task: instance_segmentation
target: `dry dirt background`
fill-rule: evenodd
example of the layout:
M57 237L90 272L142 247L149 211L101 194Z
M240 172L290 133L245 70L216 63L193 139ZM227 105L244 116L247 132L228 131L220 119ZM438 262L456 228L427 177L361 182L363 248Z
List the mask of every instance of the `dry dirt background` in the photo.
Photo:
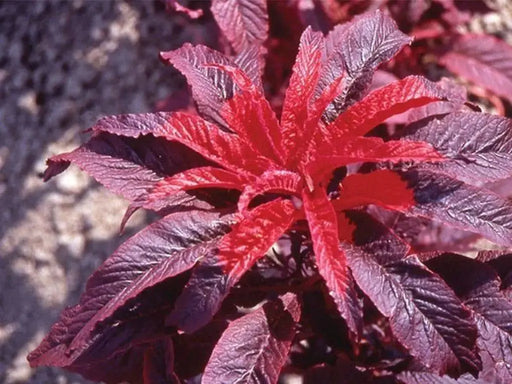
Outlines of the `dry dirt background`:
M129 235L142 225L145 219L143 215L136 216L125 236L118 237L119 223L127 204L107 191L74 167L46 185L39 179L48 156L74 148L87 137L80 132L104 115L152 111L156 102L168 96L181 81L175 72L158 61L158 52L179 47L185 41L196 41L202 38L200 23L192 23L183 16L168 15L159 0L35 1L0 1L0 384L25 383L87 383L83 379L57 369L41 368L31 371L26 360L27 353L37 346L64 306L76 303L88 275Z
M49 368L30 369L26 360L26 354L37 345L64 307L76 303L88 276L123 240L143 225L146 219L143 215L135 216L123 238L118 236L118 227L127 203L111 194L74 167L46 185L39 179L47 157L74 148L87 138L80 131L90 126L102 115L151 111L156 102L168 96L181 82L175 72L161 64L158 58L158 51L176 48L186 41L196 41L216 36L204 36L202 25L180 16L166 14L161 0L62 0L0 1L0 383L5 384L79 384L88 382L75 375ZM483 30L493 33L507 31L503 37L512 44L512 2L508 0L490 0L500 11L472 22L469 29L479 32Z

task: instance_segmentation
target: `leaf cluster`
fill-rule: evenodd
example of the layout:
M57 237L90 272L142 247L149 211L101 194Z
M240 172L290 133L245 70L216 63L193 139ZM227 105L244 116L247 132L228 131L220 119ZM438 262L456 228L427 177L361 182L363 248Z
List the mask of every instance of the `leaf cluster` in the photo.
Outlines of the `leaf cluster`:
M191 43L160 56L187 77L197 112L162 112L104 117L92 127L89 141L71 152L51 157L44 177L50 179L74 163L107 188L131 201L123 225L134 211L142 208L156 212L162 217L122 244L90 277L78 305L65 309L42 343L28 357L32 366L51 365L77 372L90 379L110 383L275 383L289 375L300 375L306 383L506 383L512 381L512 253L512 202L488 188L491 184L512 177L512 122L507 118L474 111L459 87L449 81L434 83L421 76L408 76L376 88L373 80L377 68L394 59L412 40L382 11L370 12L334 27L327 35L308 27L303 33L280 110L265 97L263 76L268 28L268 11L266 1L228 0L212 2L212 11L231 46L227 54ZM502 250L480 253L474 260L440 247L442 234L451 247L470 245L470 239L485 238ZM378 127L401 115L406 123L392 134L378 135ZM424 225L428 229L430 253L418 234Z

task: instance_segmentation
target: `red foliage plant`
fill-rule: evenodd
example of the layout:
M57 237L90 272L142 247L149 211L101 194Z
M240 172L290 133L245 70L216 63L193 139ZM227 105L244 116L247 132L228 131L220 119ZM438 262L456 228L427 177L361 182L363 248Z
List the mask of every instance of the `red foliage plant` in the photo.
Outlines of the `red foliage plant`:
M393 58L412 39L398 30L393 20L377 10L336 27L326 36L309 28L303 32L279 119L263 94L261 78L263 61L258 32L266 33L266 9L253 6L259 2L238 1L240 9L231 9L230 17L251 20L242 31L227 37L238 54L232 57L206 47L188 45L160 55L187 77L199 113L165 112L105 117L93 127L91 140L74 151L51 158L45 176L47 180L74 163L111 190L132 201L125 220L138 207L155 211L164 216L122 244L92 275L78 304L65 310L37 349L28 356L32 366L53 365L77 372L90 379L111 383L274 383L290 374L300 375L306 383L504 383L512 381L512 304L510 300L511 254L487 251L474 260L452 253L419 253L403 232L395 232L385 219L385 213L435 222L484 237L501 246L512 246L512 203L485 188L485 184L512 176L512 123L507 118L469 111L457 92L451 92L450 83L437 84L413 75L371 91L372 75L379 65ZM417 119L393 137L384 139L371 134L374 128L395 115L413 110Z

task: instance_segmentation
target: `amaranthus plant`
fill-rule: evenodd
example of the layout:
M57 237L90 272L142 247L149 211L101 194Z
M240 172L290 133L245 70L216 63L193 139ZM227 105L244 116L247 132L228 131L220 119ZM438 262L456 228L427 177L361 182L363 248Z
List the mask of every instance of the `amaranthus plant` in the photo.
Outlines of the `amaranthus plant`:
M416 75L370 91L373 73L379 65L391 59L412 40L398 29L392 19L377 11L336 27L326 36L309 28L303 32L279 119L264 95L261 83L264 49L254 41L253 27L265 32L265 11L249 7L232 10L234 16L246 21L237 41L228 38L239 53L231 57L206 47L189 45L160 55L187 77L198 113L164 112L105 117L91 128L91 140L74 151L52 157L44 177L51 178L74 163L110 189L131 201L125 221L136 208L150 209L164 216L125 242L91 275L78 305L65 310L41 345L28 356L32 366L54 365L78 372L89 379L113 383L275 383L294 373L310 383L505 383L512 380L512 304L510 300L511 255L503 251L481 253L476 261L456 254L420 254L379 219L383 212L393 212L471 232L504 247L512 245L512 203L485 188L485 183L512 176L512 124L505 118L472 111L448 83L436 84ZM390 139L372 136L373 129L395 115L410 111L418 119Z

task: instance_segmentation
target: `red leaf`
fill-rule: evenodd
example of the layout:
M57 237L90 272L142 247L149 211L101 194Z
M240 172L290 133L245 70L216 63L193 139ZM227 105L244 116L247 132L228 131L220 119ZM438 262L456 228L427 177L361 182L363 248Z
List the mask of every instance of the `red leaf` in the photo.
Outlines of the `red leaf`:
M266 193L272 193L292 195L298 195L300 192L300 188L302 185L302 179L298 173L286 171L277 170L263 173L256 181L247 185L244 189L239 199L238 206L238 210L242 213L246 211L252 199L261 194Z
M415 204L414 195L413 190L409 188L407 182L403 180L397 173L387 170L379 170L366 174L356 174L350 175L343 179L341 184L340 197L332 203L336 210L344 210L370 204L374 204L385 208L403 211Z
M290 347L295 335L295 324L299 321L301 312L299 303L295 295L291 293L287 293L275 301L266 303L262 308L231 322L214 349L202 377L202 383L207 384L219 383L226 384L244 383L251 384L273 384L277 383L281 369L287 360Z
M201 167L188 170L158 182L145 198L144 207L151 210L155 206L160 206L159 201L166 200L177 192L201 188L214 188L237 189L242 190L243 186L251 179L241 175L215 167Z
M338 227L337 216L325 192L322 188L316 188L313 193L303 192L304 211L310 230L313 243L313 248L318 269L321 275L325 280L330 294L333 298L341 314L346 321L348 326L355 334L359 334L362 326L360 309L357 300L358 300L346 265L345 254L339 249Z
M322 53L324 49L324 38L322 34L318 32L313 32L311 28L307 28L303 33L301 37L298 54L293 68L293 72L284 99L281 120L283 143L287 158L291 155L295 155L296 147L303 144L301 139L315 127L307 123L310 116L309 112L312 97L319 77L319 73L322 63Z
M294 206L288 200L275 200L252 209L239 223L232 226L232 231L219 241L216 254L211 256L194 270L190 279L181 295L176 302L174 310L168 319L168 323L188 333L193 332L205 325L218 310L222 302L231 288L268 250L291 225L296 219Z
M248 77L240 70L235 67L216 65L214 66L230 74L234 81L242 92L235 94L235 96L227 101L222 110L221 114L230 129L236 132L258 152L267 157L273 159L277 162L282 163L281 133L278 121L273 110L263 94L256 88Z
M432 102L442 100L445 96L443 91L433 83L420 76L410 76L377 89L339 115L335 121L328 125L325 131L328 135L324 140L332 141L347 135L354 136L363 136L373 128L382 123L390 117L404 112L412 108L418 107Z
M512 102L512 47L503 41L488 35L482 35L466 34L458 36L451 44L451 49L440 58L440 63L445 66L451 71L479 85Z
M220 28L238 54L242 49L252 45L262 45L267 38L268 32L268 25L267 2L264 0L213 0L211 8L214 17Z
M313 163L308 165L311 173L320 173L324 170L331 170L338 167L354 163L371 162L391 162L412 161L416 162L435 161L442 161L443 157L428 143L403 140L392 140L385 142L380 138L374 137L359 137L343 140L340 144L326 142L318 150L318 157Z

